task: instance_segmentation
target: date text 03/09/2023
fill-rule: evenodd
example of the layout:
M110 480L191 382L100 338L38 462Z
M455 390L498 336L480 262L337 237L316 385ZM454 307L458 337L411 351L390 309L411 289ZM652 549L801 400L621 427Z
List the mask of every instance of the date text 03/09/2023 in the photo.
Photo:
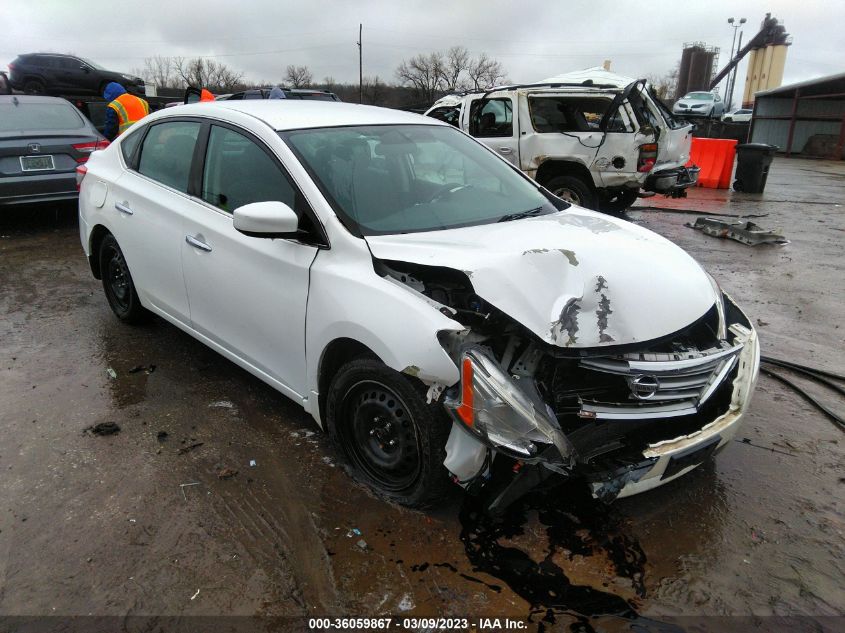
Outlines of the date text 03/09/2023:
M452 631L487 630L491 631L510 630L523 630L527 628L527 623L520 619L492 617L488 618L451 618L383 617L381 618L310 618L308 622L308 629L318 631L341 630L361 630L365 631L397 629L402 630L418 630L422 629Z

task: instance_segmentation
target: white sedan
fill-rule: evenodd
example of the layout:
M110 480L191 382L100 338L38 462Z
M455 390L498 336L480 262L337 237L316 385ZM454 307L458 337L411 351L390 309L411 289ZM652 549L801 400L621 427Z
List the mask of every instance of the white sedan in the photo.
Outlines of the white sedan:
M386 497L416 507L437 502L450 479L464 486L484 485L494 506L502 506L545 477L578 478L605 501L653 488L692 470L730 440L750 400L760 357L755 330L740 310L696 262L674 244L633 224L573 206L555 197L466 134L433 118L359 105L287 101L230 101L174 107L148 116L79 168L81 242L114 314L127 323L141 322L155 314L185 331L302 405L329 434L357 477Z

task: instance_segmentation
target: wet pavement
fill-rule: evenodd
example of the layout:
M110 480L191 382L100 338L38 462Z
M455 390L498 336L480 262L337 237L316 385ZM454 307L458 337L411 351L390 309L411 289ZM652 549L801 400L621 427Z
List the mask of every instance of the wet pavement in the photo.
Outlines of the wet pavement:
M750 410L734 442L709 463L658 490L603 506L573 485L531 495L496 522L484 516L457 490L438 510L423 514L387 504L351 481L316 424L290 401L161 319L141 328L122 325L112 316L82 254L73 209L0 211L0 615L214 616L219 615L297 616L308 615L510 616L533 621L532 628L578 630L661 630L678 616L760 616L794 616L845 615L845 435L796 394L762 375ZM776 159L763 196L697 189L686 200L642 199L629 218L680 243L707 268L759 326L764 353L845 374L845 163ZM792 243L752 247L704 235L685 226L698 212L759 215L754 222L782 232ZM801 382L840 412L845 403L819 387ZM120 432L102 435L91 431L103 423L117 423Z

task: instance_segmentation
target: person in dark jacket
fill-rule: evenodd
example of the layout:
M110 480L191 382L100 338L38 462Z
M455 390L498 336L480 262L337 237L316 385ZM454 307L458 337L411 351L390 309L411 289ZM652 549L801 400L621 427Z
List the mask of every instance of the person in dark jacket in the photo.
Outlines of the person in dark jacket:
M133 124L149 113L149 105L144 99L127 93L123 86L115 82L110 82L106 87L103 95L108 104L106 112L104 136L111 141L121 134Z

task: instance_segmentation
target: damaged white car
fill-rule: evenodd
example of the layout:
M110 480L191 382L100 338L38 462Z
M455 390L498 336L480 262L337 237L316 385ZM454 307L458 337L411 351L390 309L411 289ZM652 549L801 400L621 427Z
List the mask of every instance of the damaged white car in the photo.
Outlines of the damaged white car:
M597 497L607 500L653 488L690 471L731 439L751 397L759 362L757 336L750 322L702 268L677 246L643 228L570 205L553 195L467 135L446 124L398 111L352 105L275 101L234 101L180 106L148 116L80 168L80 231L84 250L116 316L135 323L155 312L299 403L328 431L358 478L389 498L417 507L436 502L449 482L492 487L491 506L503 506L548 476L583 480ZM493 470L512 473L506 480L488 479Z

